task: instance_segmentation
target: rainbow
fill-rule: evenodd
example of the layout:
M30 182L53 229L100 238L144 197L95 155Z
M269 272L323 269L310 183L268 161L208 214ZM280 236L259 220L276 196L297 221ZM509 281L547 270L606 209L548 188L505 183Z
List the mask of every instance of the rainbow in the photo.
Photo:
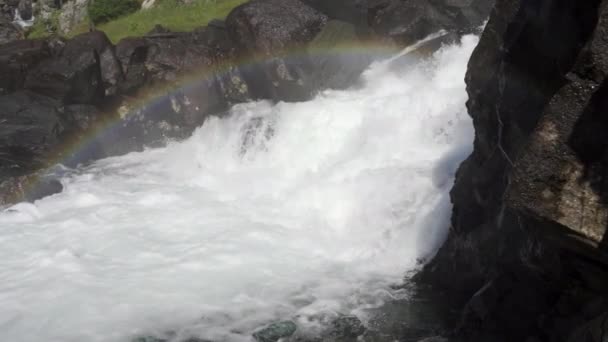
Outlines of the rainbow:
M126 113L122 113L118 110L102 113L102 119L87 130L84 134L70 138L55 149L46 160L46 168L29 179L24 186L24 192L35 190L40 183L41 177L48 173L48 168L57 165L67 165L74 166L82 161L89 162L99 158L83 157L95 150L95 145L99 143L102 137L111 138L112 134L118 134L129 116L142 111L153 110L169 97L179 91L207 82L213 82L218 77L226 76L236 68L240 70L250 70L278 58L290 63L300 61L307 58L335 56L371 56L387 58L397 58L404 55L425 56L432 54L437 48L428 44L448 35L442 31L404 49L390 42L384 41L361 41L340 44L335 46L324 46L290 49L283 53L270 56L264 55L258 55L234 59L210 66L206 66L193 70L189 70L188 74L180 77L176 81L159 88L147 88L139 91L137 95L126 100L121 107L130 109Z

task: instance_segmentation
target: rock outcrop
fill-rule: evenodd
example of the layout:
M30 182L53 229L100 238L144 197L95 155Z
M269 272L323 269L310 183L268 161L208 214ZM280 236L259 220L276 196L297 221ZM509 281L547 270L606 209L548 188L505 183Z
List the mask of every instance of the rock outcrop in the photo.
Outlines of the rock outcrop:
M254 0L240 6L233 10L226 20L227 26L232 38L241 49L240 53L248 59L258 61L250 67L245 76L250 83L257 85L252 87L257 98L269 98L277 100L283 99L294 101L309 99L313 91L312 80L308 75L306 61L297 50L305 47L308 42L312 41L325 25L327 21L326 16L298 0Z
M463 313L453 336L456 341L602 341L608 309L608 257L605 240L608 217L608 200L606 194L608 143L606 114L608 110L608 1L596 0L582 2L553 0L532 1L516 0L497 0L496 6L470 62L466 79L469 96L468 108L476 130L474 152L460 167L451 195L454 206L451 231L447 242L419 276L420 280L450 294L454 307Z

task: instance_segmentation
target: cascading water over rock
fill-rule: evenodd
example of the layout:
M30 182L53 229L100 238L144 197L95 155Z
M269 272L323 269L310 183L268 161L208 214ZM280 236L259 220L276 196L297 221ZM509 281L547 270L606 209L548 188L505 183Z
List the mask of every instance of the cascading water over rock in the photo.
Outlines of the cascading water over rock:
M318 316L354 313L365 321L366 310L402 293L392 290L408 270L416 268L419 260L432 254L445 237L450 211L448 194L457 164L470 153L473 131L465 107L466 95L463 79L468 58L478 38L466 35L460 45L448 46L420 61L403 63L407 55L374 64L362 77L357 87L343 91L325 91L309 102L289 103L252 102L235 106L226 118L211 118L188 139L168 146L101 160L87 167L65 170L64 192L30 204L20 203L0 213L0 241L3 245L0 268L0 328L5 339L17 341L124 341L141 334L159 334L174 330L181 337L193 336L219 341L246 341L257 328L273 321L291 319L302 329L312 328Z

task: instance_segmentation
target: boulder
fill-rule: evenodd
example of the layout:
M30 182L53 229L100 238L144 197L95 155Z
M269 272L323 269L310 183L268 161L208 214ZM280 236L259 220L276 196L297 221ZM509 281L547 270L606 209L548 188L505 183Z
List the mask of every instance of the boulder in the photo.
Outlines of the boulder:
M327 20L326 16L298 0L253 0L238 7L229 14L226 23L233 40L245 51L264 57L272 57L287 52L291 48L298 47L311 41L323 27Z
M98 151L91 151L78 155L66 154L62 147L71 141L82 139L87 131L93 128L95 123L102 118L101 113L96 107L89 105L72 105L64 106L58 100L26 90L20 90L11 94L0 96L0 181L13 177L28 175L46 167L48 162L61 158L64 164L71 166L106 156ZM22 184L22 179L17 181Z
M120 41L116 47L116 54L124 68L126 79L125 87L127 91L137 89L147 82L174 82L189 72L197 71L202 73L210 71L213 66L234 57L234 49L224 29L215 23L215 26L204 27L188 33L178 32L169 32L160 28L141 38L127 38Z
M22 30L18 26L14 24L8 19L4 17L0 17L0 44L4 44L21 39L24 37Z
M114 47L104 33L99 31L95 31L81 34L66 42L52 58L45 59L29 72L25 82L25 88L57 99L66 104L99 104L106 97L116 94L118 86L124 78L121 65L115 53Z
M44 60L27 75L25 83L25 88L56 99L65 104L98 104L104 99L107 88L114 74L119 73L119 65L110 59L105 65L106 69L102 70L101 59L102 54L106 52L105 48L111 49L111 45L104 45L105 36L99 32L90 32L78 36L66 42L65 46L57 57Z
M53 99L27 91L19 91L9 95L0 96L0 161L0 180L8 176L20 176L43 167L52 150L59 145L66 130L67 123L58 110L59 102Z
M17 9L22 20L31 20L33 16L33 13L32 0L20 0Z
M608 141L605 136L608 87L608 32L608 2L604 0L581 2L550 0L531 2L520 0L498 0L479 43L471 58L466 78L469 100L467 105L476 130L473 154L460 166L451 196L454 207L449 238L434 259L418 277L420 281L432 283L440 291L446 291L463 313L457 334L459 340L530 341L542 340L563 341L582 325L580 315L588 303L608 295L608 254L605 246L608 217L608 203L605 193ZM608 305L603 303L597 314L608 311Z
M3 75L0 79L0 96L23 88L28 71L32 69L42 61L52 56L52 50L47 40L18 40L4 45L0 45L0 75Z
M254 0L239 6L230 13L226 21L227 27L232 39L237 45L242 55L248 55L250 59L257 62L244 71L244 76L255 97L288 101L296 101L309 99L313 92L312 80L309 75L308 62L296 49L300 50L318 34L327 22L327 16L298 0Z
M79 51L93 51L97 56L99 60L99 65L104 96L111 96L116 94L119 85L124 79L122 67L115 51L115 47L104 33L100 31L94 31L81 34L72 39L66 49L66 54L74 53L75 55ZM58 58L64 58L62 55Z
M370 27L380 36L390 38L401 45L409 45L441 30L460 32L471 32L478 28L487 19L494 4L494 0L410 0L406 1L398 0L369 0L368 18Z

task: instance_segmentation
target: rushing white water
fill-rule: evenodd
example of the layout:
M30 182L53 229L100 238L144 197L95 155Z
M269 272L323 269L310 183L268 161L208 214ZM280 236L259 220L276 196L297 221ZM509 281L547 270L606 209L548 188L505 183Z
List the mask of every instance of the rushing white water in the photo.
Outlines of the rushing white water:
M34 26L33 25L35 21L35 17L32 15L31 19L26 20L22 19L20 11L16 8L14 14L13 22L23 28Z
M2 340L25 342L127 341L136 335L178 331L183 337L196 336L219 340L247 341L255 328L278 319L295 319L303 326L312 316L354 313L364 317L365 310L396 294L389 288L417 265L417 259L435 251L445 234L450 208L448 194L456 166L471 151L472 129L465 107L464 75L466 64L477 39L469 35L460 46L447 47L412 66L399 66L398 60L377 63L364 74L361 87L346 91L328 91L309 102L292 104L259 102L236 106L228 118L210 120L189 139L162 148L102 160L63 179L66 191L32 204L20 204L0 214L0 333Z

